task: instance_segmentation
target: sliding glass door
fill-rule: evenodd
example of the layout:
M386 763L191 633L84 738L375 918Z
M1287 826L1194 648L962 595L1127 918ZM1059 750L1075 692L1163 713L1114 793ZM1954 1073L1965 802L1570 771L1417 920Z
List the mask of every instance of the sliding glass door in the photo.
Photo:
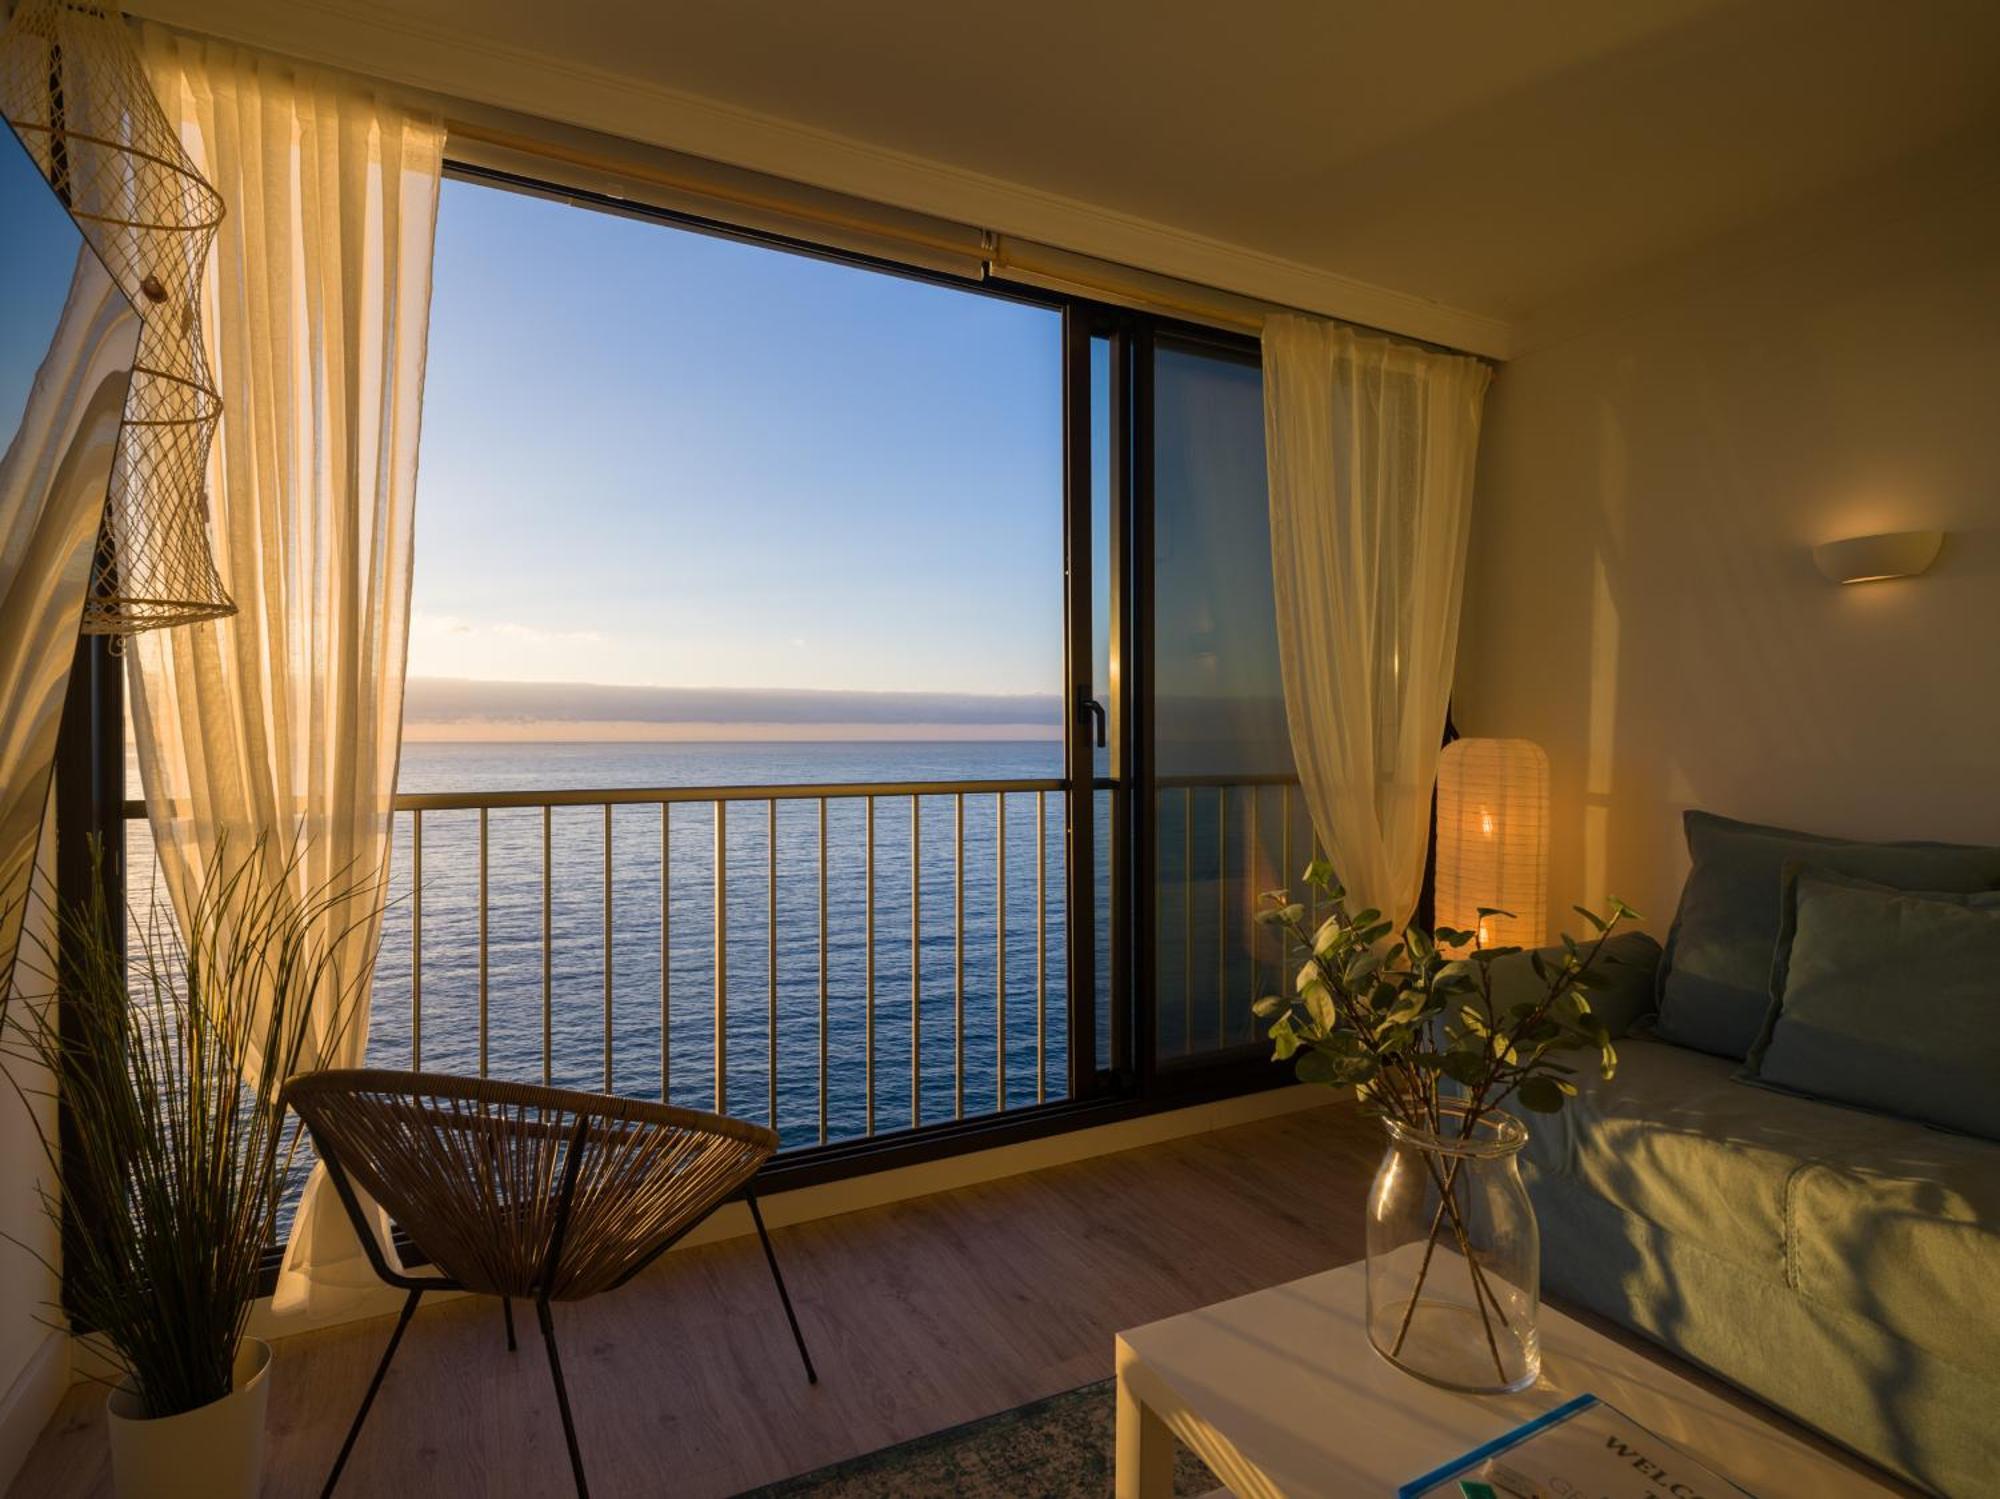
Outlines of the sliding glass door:
M1310 825L1295 780L1279 671L1272 590L1260 367L1254 353L1235 345L1177 335L1153 343L1152 415L1154 547L1152 658L1154 772L1148 787L1155 854L1152 890L1157 1059L1163 1063L1211 1059L1258 1041L1251 1005L1282 981L1276 936L1255 922L1261 895L1293 882L1310 852Z
M1072 817L1088 819L1094 1063L1104 1084L1169 1094L1226 1064L1254 1078L1265 1054L1250 1007L1281 980L1282 951L1255 919L1260 894L1293 882L1312 850L1310 823L1294 777L1279 673L1270 566L1260 366L1252 341L1164 326L1149 317L1100 309L1088 318L1073 312L1068 335L1072 373L1070 424L1087 432L1088 463L1072 449L1072 483L1087 499L1081 517L1073 495L1071 547L1089 566L1071 566L1071 619L1088 621L1087 670L1077 667L1073 689L1086 704L1072 730L1094 735L1101 703L1105 745L1091 750L1087 793L1081 752L1072 757Z

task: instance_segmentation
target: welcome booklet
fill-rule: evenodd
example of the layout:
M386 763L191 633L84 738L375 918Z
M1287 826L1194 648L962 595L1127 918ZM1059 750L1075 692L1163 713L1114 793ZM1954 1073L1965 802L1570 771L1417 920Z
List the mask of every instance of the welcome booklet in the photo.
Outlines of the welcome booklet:
M1566 1403L1400 1488L1397 1499L1750 1499L1745 1490L1716 1473L1690 1453L1588 1393Z

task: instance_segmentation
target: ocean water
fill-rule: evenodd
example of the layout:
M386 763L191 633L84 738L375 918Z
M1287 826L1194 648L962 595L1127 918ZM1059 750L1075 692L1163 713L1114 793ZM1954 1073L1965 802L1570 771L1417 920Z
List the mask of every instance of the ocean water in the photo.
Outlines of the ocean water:
M1003 886L1000 797L991 792L914 798L897 795L874 799L872 900L866 797L826 800L825 946L822 960L819 799L729 803L721 903L726 923L722 985L717 985L716 803L674 804L664 826L659 805L614 806L607 821L603 806L555 807L547 819L547 932L544 940L544 814L538 807L488 812L482 897L480 813L428 810L421 816L421 892L416 816L397 814L388 905L369 1009L368 1064L503 1077L716 1107L719 1051L723 1109L778 1128L784 1147L846 1139L1065 1097L1068 1057L1064 811L1057 792L1006 794ZM398 784L407 793L1056 779L1061 771L1059 744L1012 741L912 743L409 743ZM143 905L156 887L151 839L142 821L128 832L133 898Z
M497 808L486 818L485 1072L530 1081L554 1083L716 1107L718 1035L725 1111L774 1125L787 1147L822 1139L819 801L728 803L721 898L716 881L716 804L672 805L663 840L659 806L616 806L607 818L602 806L557 807L548 815L548 965L544 983L542 811ZM990 792L963 797L963 944L960 940L957 795L918 797L913 859L911 796L875 798L872 902L866 798L826 801L824 1138L834 1140L1065 1096L1068 1058L1063 809L1056 793L1005 796L1006 883L1000 883L1000 798ZM406 746L400 783L406 792L1053 779L1060 773L1059 747L1048 743L422 745ZM412 896L417 831L411 813L400 814L370 1032L369 1060L402 1067L412 1060L412 929L422 916L418 1058L427 1070L480 1071L480 814L430 811L422 817L422 904ZM726 919L722 984L717 983L717 905Z

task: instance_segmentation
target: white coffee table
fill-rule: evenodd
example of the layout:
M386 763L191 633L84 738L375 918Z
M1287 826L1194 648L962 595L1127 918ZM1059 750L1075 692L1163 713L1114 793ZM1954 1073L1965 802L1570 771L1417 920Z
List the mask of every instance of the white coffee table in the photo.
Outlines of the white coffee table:
M1542 1310L1543 1375L1536 1388L1509 1397L1474 1397L1440 1390L1398 1371L1371 1350L1364 1329L1364 1266L1357 1263L1122 1333L1116 1340L1117 1404L1116 1493L1119 1499L1171 1499L1174 1438L1193 1448L1239 1499L1345 1499L1383 1495L1578 1394L1593 1393L1688 1449L1761 1499L1821 1499L1892 1492L1628 1348L1545 1306Z

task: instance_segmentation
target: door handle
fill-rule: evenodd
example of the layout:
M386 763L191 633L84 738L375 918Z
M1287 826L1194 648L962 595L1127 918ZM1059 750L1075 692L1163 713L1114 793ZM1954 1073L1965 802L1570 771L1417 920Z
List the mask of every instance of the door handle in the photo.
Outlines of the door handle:
M1094 723L1094 744L1096 748L1105 748L1107 744L1107 716L1104 706L1093 698L1083 697L1080 705L1082 711L1090 716Z

